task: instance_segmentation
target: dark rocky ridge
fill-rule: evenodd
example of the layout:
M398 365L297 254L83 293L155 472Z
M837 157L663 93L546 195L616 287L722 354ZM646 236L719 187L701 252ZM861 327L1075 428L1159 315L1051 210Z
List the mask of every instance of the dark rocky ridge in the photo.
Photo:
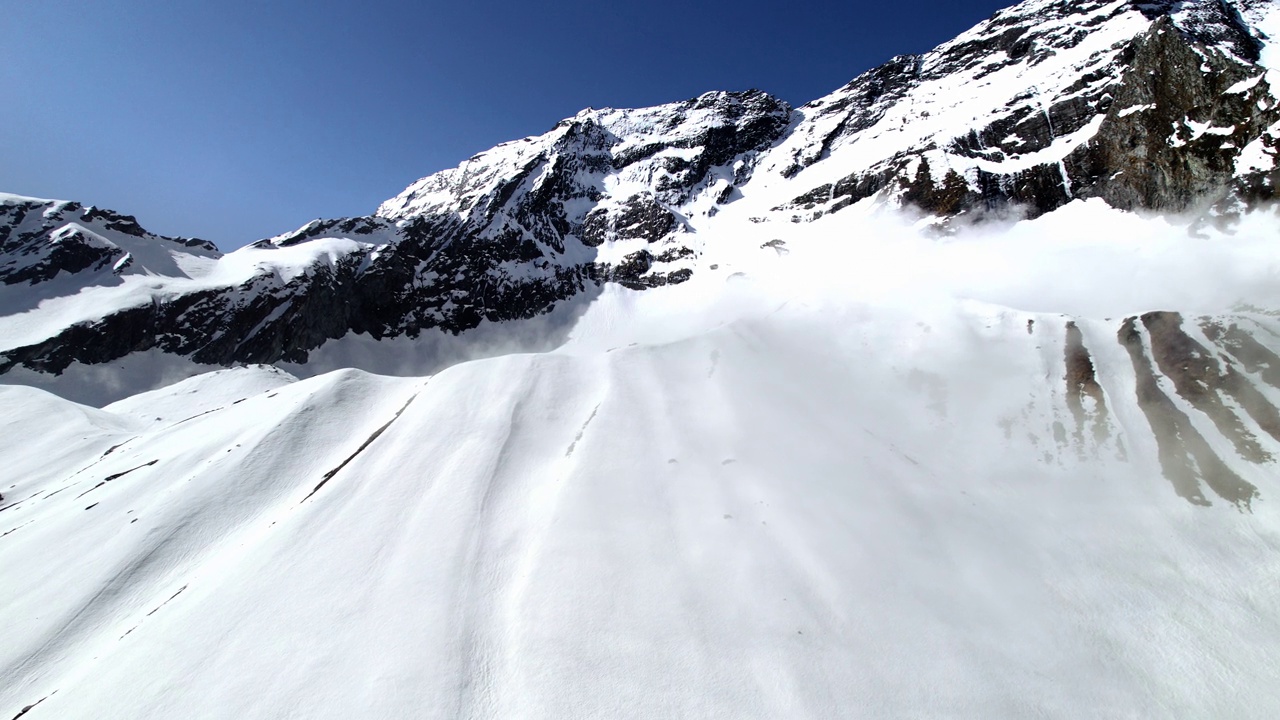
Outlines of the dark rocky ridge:
M30 200L0 203L0 283L7 285L34 284L50 280L62 273L73 275L85 272L93 273L111 268L126 257L128 252L110 239L126 236L146 242L172 243L182 248L217 253L217 247L207 241L189 238L169 238L146 232L134 217L76 203L58 203Z
M824 158L833 145L877 123L890 105L906 98L924 83L964 72L979 80L1009 65L1036 64L1076 47L1098 26L1134 9L1152 21L1148 30L1090 58L1091 63L1065 87L1029 89L987 125L960 132L945 144L906 148L882 162L799 195L777 210L824 214L880 193L934 215L1017 211L1035 217L1079 198L1098 197L1121 209L1179 213L1240 204L1246 207L1276 199L1277 170L1237 173L1236 161L1247 144L1260 141L1274 155L1280 143L1280 110L1258 62L1260 42L1233 4L1221 1L1108 3L1089 0L1076 3L1027 3L999 13L964 40L950 43L927 55L899 57L857 79L832 97L802 108L818 117L843 113L843 118L804 154L795 155L783 172L788 177ZM1094 123L1101 122L1091 137L1058 160L1005 173L988 169L1011 158L1036 153ZM1252 78L1262 78L1242 91L1226 92ZM1211 128L1198 133L1189 123Z
M742 93L711 93L683 103L638 112L658 116L640 120L658 138L647 143L617 132L632 122L627 110L586 113L561 123L550 134L524 141L533 151L510 155L501 147L459 169L427 178L405 192L403 206L368 217L315 221L294 232L253 244L257 251L285 250L324 237L346 237L360 243L286 281L268 269L234 287L195 290L72 325L44 341L0 352L0 373L19 365L45 373L60 373L74 362L97 365L139 351L157 349L207 364L306 362L311 349L352 332L379 339L439 330L457 334L489 322L527 319L547 312L568 299L612 281L638 290L688 280L691 251L679 242L684 206L706 194L718 195L750 174L740 157L768 147L786 128L792 110L784 103L756 90ZM631 241L647 244L614 263L596 262L594 248L606 241ZM648 189L614 198L605 185L625 172L652 178ZM69 260L52 266L52 272L78 273L89 265ZM87 263L113 262L118 255L88 256ZM718 167L725 178L711 178ZM421 202L438 194L440 202Z

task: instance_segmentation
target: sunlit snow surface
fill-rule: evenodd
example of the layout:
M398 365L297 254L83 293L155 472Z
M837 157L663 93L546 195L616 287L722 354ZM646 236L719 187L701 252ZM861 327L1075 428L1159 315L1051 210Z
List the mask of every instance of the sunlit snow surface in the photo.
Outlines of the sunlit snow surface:
M1151 428L1135 404L1134 372L1115 332L1125 314L1172 308L1192 316L1280 306L1280 261L1270 215L1247 218L1229 235L1077 203L1033 222L936 239L868 205L805 226L727 221L700 248L699 272L685 285L637 293L611 287L585 310L562 348L459 363L430 377L380 377L349 368L300 380L272 367L218 371L96 410L26 386L1 386L0 513L0 716L29 718L391 718L1280 717L1280 483L1275 462L1247 463L1218 435L1213 448L1261 494L1247 509L1210 495L1210 507L1187 503L1162 476ZM1065 312L1079 323L1111 409L1104 442L1054 438L1054 422L1069 422L1063 399ZM1264 312L1242 312L1274 348L1280 323Z

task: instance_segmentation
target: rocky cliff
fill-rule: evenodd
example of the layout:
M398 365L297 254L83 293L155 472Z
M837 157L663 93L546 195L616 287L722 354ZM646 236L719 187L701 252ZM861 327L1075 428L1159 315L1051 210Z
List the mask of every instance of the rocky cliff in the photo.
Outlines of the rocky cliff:
M803 120L771 159L775 173L803 184L813 165L843 165L849 171L797 194L776 208L804 218L840 209L876 193L940 216L1001 211L1037 216L1079 198L1100 197L1123 209L1181 213L1225 210L1275 199L1275 155L1280 136L1280 114L1261 54L1266 36L1253 25L1273 8L1266 2L1065 2L1033 0L1008 9L926 55L900 57L860 77L838 92L798 109Z

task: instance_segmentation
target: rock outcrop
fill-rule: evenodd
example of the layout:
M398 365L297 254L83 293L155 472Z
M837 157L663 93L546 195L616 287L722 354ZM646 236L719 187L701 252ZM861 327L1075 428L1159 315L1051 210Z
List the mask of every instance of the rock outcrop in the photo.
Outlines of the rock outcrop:
M428 328L457 334L482 324L531 318L608 281L640 289L688 280L693 252L683 242L689 214L710 212L734 186L750 178L754 154L770 146L788 126L792 108L765 93L750 92L710 93L686 102L639 110L589 110L562 122L547 134L501 145L454 168L422 179L368 217L315 221L298 230L256 243L239 254L254 258L254 270L232 282L170 283L144 303L118 308L59 329L44 340L0 350L0 373L17 366L58 374L72 363L101 364L134 352L156 349L210 364L306 362L311 349L352 332L375 338L417 336ZM24 203L15 201L6 233L18 237L13 246L18 257L28 247L48 248L41 262L29 263L5 274L6 282L37 282L116 264L125 254L86 229L75 229L51 239L19 232ZM137 227L131 218L99 212L98 221L130 230ZM619 260L598 260L598 248L607 242ZM151 237L153 243L191 243Z
M836 211L877 193L932 215L1000 213L1043 214L1078 198L1099 197L1122 209L1182 213L1229 209L1274 199L1277 176L1274 159L1280 139L1280 112L1260 59L1261 35L1244 19L1266 9L1266 3L1195 2L1056 2L1033 0L1000 12L964 35L923 56L902 56L864 75L836 93L799 109L804 118L774 166L784 176L802 179L805 168L849 156L853 171L837 181L817 185L777 208L804 218Z
M140 226L134 217L72 202L59 202L0 195L0 282L5 285L36 284L51 280L60 274L87 283L103 281L99 274L105 272L118 274L135 262L135 255L162 254L167 250L175 253L208 256L217 255L217 248L210 242L196 239L163 237L148 232ZM166 262L159 263L168 271Z

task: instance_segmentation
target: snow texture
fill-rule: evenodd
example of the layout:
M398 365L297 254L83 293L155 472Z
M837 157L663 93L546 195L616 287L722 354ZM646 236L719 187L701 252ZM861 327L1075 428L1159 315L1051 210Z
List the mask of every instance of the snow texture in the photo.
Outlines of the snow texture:
M1278 259L1268 236L1246 227L1218 247L1091 201L993 235L928 240L869 205L805 226L743 223L708 247L717 269L682 285L641 292L612 288L590 305L560 349L460 363L427 378L388 378L342 369L300 381L269 367L218 371L95 410L25 386L0 387L4 407L0 612L11 621L0 654L0 705L39 717L640 717L1135 716L1271 717L1279 711L1280 599L1275 463L1249 464L1206 425L1214 450L1262 494L1247 510L1217 497L1205 508L1178 498L1162 475L1151 428L1134 401L1136 380L1109 316L1178 300L1188 312L1229 312L1239 296L1276 306ZM1072 422L1062 399L1064 311L1077 314L1110 410L1103 436L1071 439L1054 428ZM1274 316L1238 317L1275 334ZM1200 282L1209 264L1222 286Z

